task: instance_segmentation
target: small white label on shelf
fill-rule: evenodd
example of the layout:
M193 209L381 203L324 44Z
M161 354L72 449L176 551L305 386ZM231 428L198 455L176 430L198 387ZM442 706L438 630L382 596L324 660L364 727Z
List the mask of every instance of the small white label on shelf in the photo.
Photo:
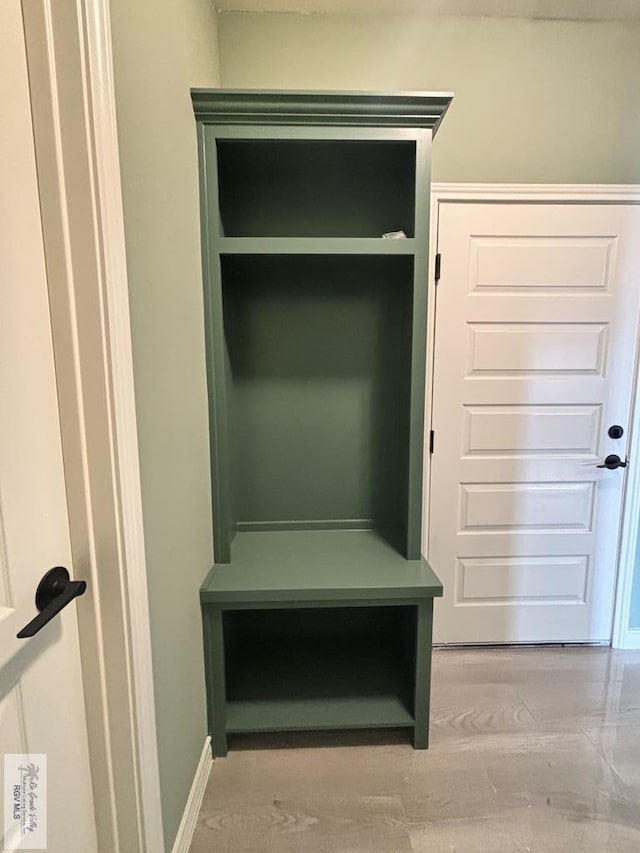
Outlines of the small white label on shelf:
M387 232L382 235L383 239L406 239L406 235L404 231L400 230L396 231Z

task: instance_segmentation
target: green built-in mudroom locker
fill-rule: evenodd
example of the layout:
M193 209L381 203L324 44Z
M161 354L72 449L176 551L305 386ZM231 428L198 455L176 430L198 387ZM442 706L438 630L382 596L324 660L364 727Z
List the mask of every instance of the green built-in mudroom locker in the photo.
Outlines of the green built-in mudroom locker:
M209 726L215 756L226 755L228 734L242 732L382 727L408 729L417 748L428 746L432 606L443 587L421 554L427 292L429 283L430 158L432 137L452 98L441 94L370 94L193 90L199 148L215 563L201 588Z

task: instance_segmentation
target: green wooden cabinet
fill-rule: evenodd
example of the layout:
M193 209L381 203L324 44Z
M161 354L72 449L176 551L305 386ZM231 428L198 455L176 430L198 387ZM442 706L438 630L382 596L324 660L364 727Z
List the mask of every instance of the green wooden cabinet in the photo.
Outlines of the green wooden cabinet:
M227 732L386 726L413 728L415 746L427 747L428 731L432 597L442 595L441 584L421 556L422 488L431 139L451 99L449 95L412 95L194 90L192 94L198 129L207 358L210 410L215 565L201 588L210 730L216 755L225 755ZM385 233L401 231L404 238L383 238Z

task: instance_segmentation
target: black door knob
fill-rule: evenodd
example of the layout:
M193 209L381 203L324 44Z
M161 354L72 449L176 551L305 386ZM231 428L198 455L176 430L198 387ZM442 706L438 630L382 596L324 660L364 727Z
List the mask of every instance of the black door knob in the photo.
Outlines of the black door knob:
M606 468L610 470L614 470L623 467L627 467L627 463L620 458L617 454L611 454L606 457L603 463L596 466L596 467L601 468Z
M30 622L16 635L18 639L33 637L39 631L68 604L76 597L82 595L86 589L86 581L71 581L67 568L61 567L54 567L47 572L41 580L36 591L35 600L36 607L39 612L37 616Z

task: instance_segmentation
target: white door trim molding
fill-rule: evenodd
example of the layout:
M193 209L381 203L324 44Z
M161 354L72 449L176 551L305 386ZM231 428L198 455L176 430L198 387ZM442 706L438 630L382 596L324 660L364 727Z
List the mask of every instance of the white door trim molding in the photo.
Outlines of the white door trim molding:
M172 850L172 853L188 853L196 827L198 816L210 774L213 764L211 745L211 737L207 737L205 742L190 791Z
M640 184L518 184L442 183L434 182L432 186L431 211L431 251L429 282L435 281L435 257L438 250L438 224L441 204L461 202L482 202L513 203L530 201L587 204L640 204ZM640 630L628 629L636 551L640 537L640 464L632 465L628 469L621 523L616 597L612 631L612 645L616 648L640 648ZM428 323L427 376L431 378L427 385L425 423L425 447L428 448L428 437L431 429L433 402L432 396L435 337L436 287L431 286L428 295ZM640 390L637 385L640 378L640 344L636 359L635 393L631 408L629 458L640 461ZM428 556L429 507L430 495L430 456L427 450L424 455L423 553Z
M510 201L514 202L531 201L623 203L640 203L640 185L636 184L501 184L469 183L442 183L434 182L432 186L432 202L441 201Z
M123 217L116 126L108 0L74 0L70 3L23 1L23 8L53 334L74 569L89 579L88 606L78 610L85 701L100 852L111 853L154 853L165 849L162 826L146 574L136 424Z
M640 649L640 628L631 629L627 628L627 629L622 639L618 645L615 640L612 643L613 648L629 650L636 650Z
M627 472L623 502L622 520L618 560L618 578L614 611L612 638L612 647L622 649L640 649L640 628L633 629L629 627L631 606L631 601L638 544L640 539L640 427L640 392L638 388L638 382L640 378L640 334L636 350L634 393L631 405L630 430L628 457L631 462Z
M96 198L100 225L99 236L103 265L105 309L108 320L109 347L107 351L113 399L113 430L117 455L119 492L124 553L123 570L129 609L131 680L134 703L132 721L136 736L141 822L140 831L145 851L164 850L153 680L149 609L135 400L123 206L117 130L111 32L108 0L83 0L85 19L85 47L91 108L90 118L96 174Z

